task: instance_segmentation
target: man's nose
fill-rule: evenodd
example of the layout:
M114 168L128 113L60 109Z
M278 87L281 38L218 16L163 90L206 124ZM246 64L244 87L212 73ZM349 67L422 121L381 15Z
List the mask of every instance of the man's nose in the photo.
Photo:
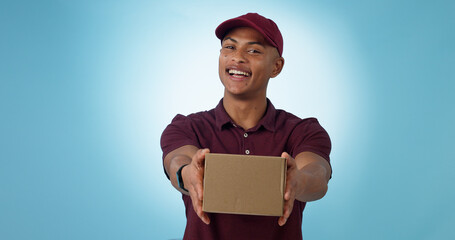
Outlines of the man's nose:
M232 60L239 63L245 63L246 61L246 59L244 55L244 52L240 51L235 51L232 57Z

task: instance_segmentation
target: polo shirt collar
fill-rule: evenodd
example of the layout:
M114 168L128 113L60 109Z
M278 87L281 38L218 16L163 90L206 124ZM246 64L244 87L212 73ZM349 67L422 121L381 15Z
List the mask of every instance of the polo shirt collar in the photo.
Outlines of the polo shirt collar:
M275 127L275 122L276 110L271 102L267 97L267 107L266 112L262 119L259 121L258 125L248 130L252 131L256 131L262 126L266 129L272 132L274 132L276 128ZM223 105L223 100L222 98L217 106L216 105L215 111L216 125L219 130L223 130L223 127L228 126L232 126L235 124L227 113Z

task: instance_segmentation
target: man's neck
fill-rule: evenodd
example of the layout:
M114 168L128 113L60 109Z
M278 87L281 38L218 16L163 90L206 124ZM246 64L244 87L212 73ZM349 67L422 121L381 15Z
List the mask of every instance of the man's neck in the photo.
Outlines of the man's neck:
M236 125L240 126L244 129L247 130L256 126L265 113L267 108L267 100L265 96L261 97L262 98L242 99L237 98L225 95L223 101L223 105L226 111Z

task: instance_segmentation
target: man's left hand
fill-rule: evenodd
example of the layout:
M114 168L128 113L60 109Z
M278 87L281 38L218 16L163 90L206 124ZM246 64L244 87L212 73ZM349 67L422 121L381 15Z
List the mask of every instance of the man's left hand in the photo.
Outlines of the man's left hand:
M281 227L284 225L292 212L295 199L296 199L297 191L301 187L298 185L302 184L297 180L300 179L297 175L299 174L295 159L291 157L287 152L283 152L281 157L286 158L287 165L286 186L284 196L284 211L283 216L279 217L278 223Z

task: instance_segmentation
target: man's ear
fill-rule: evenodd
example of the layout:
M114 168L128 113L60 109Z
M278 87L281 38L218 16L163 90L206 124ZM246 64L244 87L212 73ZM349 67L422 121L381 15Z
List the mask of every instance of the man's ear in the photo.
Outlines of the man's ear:
M283 57L279 57L274 60L275 61L274 64L274 68L272 72L271 78L273 78L279 75L283 68L284 64L284 59Z

